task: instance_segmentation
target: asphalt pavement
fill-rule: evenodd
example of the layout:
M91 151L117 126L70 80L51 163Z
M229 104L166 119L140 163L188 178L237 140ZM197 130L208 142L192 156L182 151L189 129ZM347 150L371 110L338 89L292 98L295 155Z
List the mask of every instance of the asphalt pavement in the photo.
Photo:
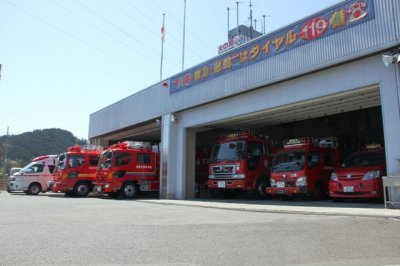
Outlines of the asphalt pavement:
M203 200L185 201L142 198L132 200L112 199L103 195L80 198L66 197L62 194L50 193L29 196L22 193L9 193L2 191L0 197L0 265L175 265L275 265L400 265L400 227L399 210L384 209L382 203L370 203L356 202L334 203L327 201L316 202L296 200L292 201L268 200L260 201L238 200L227 201L214 199L209 201Z

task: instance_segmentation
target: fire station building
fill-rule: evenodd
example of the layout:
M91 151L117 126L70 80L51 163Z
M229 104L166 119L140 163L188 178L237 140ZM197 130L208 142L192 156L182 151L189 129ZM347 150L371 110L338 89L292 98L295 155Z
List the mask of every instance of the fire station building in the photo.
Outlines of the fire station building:
M195 197L196 151L209 149L222 133L232 130L247 130L267 135L272 142L280 145L284 139L308 136L312 137L335 136L338 140L341 154L346 154L368 144L378 143L385 147L387 175L400 178L400 10L400 0L347 0L273 32L259 37L196 66L108 106L90 115L89 137L92 143L107 147L111 144L126 140L145 140L160 144L161 162L160 198L173 199L189 199ZM400 197L400 190L395 189L397 196Z

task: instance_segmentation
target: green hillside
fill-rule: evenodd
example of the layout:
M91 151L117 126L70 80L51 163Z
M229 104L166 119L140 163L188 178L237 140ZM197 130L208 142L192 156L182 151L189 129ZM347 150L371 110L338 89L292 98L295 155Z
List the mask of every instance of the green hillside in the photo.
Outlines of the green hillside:
M8 163L7 167L8 171L12 167L21 167L27 164L34 158L42 155L51 154L59 154L65 151L67 148L76 144L85 145L88 141L84 139L79 139L70 132L68 131L56 128L52 128L50 129L36 130L32 132L28 132L17 135L9 135L7 140L7 136L0 136L0 164L1 174L3 173L5 150L5 146L7 141L7 153Z

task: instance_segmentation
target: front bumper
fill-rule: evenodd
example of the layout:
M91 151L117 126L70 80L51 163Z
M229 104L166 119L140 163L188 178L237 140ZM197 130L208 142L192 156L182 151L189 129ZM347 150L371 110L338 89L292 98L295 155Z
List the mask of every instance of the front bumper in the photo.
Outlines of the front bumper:
M9 181L7 185L7 192L8 192L11 193L9 192L23 191L22 186L23 185L18 182L14 181Z
M362 182L357 182L343 181L335 182L331 181L329 184L329 196L332 198L356 198L377 199L383 197L383 188L381 183L377 182L370 182L366 181Z
M70 185L60 182L54 182L51 184L48 183L49 190L50 189L54 192L69 192L73 190L73 186L72 188Z
M94 192L101 193L108 193L117 192L113 190L112 183L98 183L96 184L95 184L94 188Z
M252 190L253 188L251 184L251 182L248 182L244 180L224 180L214 179L212 180L208 180L207 184L209 189L222 189L241 190Z
M266 193L272 196L277 196L281 195L288 196L300 195L304 195L308 193L307 187L285 187L281 188L273 187L267 187L266 189Z

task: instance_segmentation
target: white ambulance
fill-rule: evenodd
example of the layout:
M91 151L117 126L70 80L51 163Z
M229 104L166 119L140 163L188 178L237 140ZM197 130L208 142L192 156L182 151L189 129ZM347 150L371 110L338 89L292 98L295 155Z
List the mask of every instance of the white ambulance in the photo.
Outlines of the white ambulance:
M24 167L18 172L11 176L10 176L7 188L8 193L20 191L24 192L29 195L36 195L42 192L47 192L47 182L53 179L53 173L55 166L55 162L58 155L47 155L34 158L32 162Z

